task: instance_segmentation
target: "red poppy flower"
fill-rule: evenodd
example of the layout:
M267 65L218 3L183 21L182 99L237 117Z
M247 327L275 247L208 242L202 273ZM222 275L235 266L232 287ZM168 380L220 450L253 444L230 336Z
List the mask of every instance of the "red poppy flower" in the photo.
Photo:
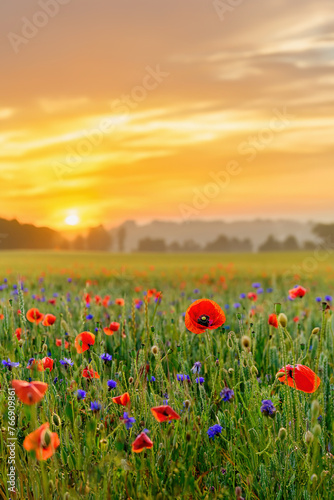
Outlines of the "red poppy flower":
M4 318L4 316L1 312L0 314L0 320L3 320Z
M52 456L55 452L56 448L58 448L60 444L59 436L55 433L51 433L49 429L49 423L45 423L38 429L27 436L26 437L23 443L24 448L28 451L35 451L36 457L39 460L46 460Z
M153 447L153 443L146 434L147 433L143 432L142 433L138 435L134 442L132 444L132 451L136 453L140 453L142 451L146 448L149 449Z
M37 371L43 372L44 370L44 368L42 360L37 360L33 359L26 368L31 369L33 368L38 370Z
M84 331L86 332L83 332L78 335L77 336L75 340L75 346L77 350L78 354L88 350L95 342L95 335L90 332Z
M294 299L299 298L303 298L307 291L304 287L300 286L298 286L294 288L290 290L289 289L289 294L290 298Z
M46 314L42 322L43 326L52 326L55 322L57 317L52 314Z
M151 412L158 422L162 422L167 421L176 420L180 419L180 416L168 405L164 405L166 406L162 406L151 408Z
M38 324L43 320L44 316L37 308L33 308L29 310L28 309L26 316L29 322Z
M278 328L278 319L276 314L272 314L269 316L268 323L268 324L276 328Z
M247 296L248 298L249 299L255 301L256 301L258 297L256 293L254 292L249 292Z
M116 331L118 331L120 327L120 323L116 322L111 322L113 323L110 323L109 327L106 327L103 329L105 334L111 336L109 335L113 335Z
M108 294L107 296L105 296L102 303L104 307L107 307L109 305L110 297Z
M70 347L70 343L69 342L65 340L65 349L68 349Z
M53 299L49 299L48 302L49 304L54 305L56 304L56 300L54 297Z
M58 347L62 345L62 340L60 339L56 339L56 346L58 346Z
M15 390L17 396L24 404L28 405L32 405L37 403L42 400L48 388L48 384L38 381L34 382L29 382L18 380L12 380L12 386Z
M321 380L309 367L302 365L297 364L295 368L291 365L287 365L286 367L281 369L276 375L280 382L284 383L284 384L297 389L306 393L314 393L318 388L320 384Z
M85 378L91 379L94 378L99 379L100 377L98 373L91 369L87 368L85 368L82 373L82 376Z
M124 306L125 302L124 299L120 298L118 298L115 300L115 304L120 306Z
M95 302L96 304L100 304L102 302L102 298L98 295L96 295L95 298Z
M127 392L122 395L117 397L112 398L112 401L117 404L121 405L126 406L130 404L130 397L128 393Z
M300 322L299 321L299 317L297 316L293 318L293 321L296 323Z
M185 325L188 330L196 334L202 333L207 329L216 329L222 325L223 325L226 320L225 314L217 303L211 300L207 299L200 299L196 301L187 309L185 317Z
M42 362L44 370L48 369L49 368L51 372L53 369L53 365L54 361L49 357L44 357L42 360Z
M15 334L18 340L22 339L21 338L22 330L22 328L18 328L15 330Z

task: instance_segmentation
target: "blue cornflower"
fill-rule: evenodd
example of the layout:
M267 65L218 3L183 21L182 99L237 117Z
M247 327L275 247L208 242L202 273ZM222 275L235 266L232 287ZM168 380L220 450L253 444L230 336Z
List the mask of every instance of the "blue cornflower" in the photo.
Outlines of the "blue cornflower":
M316 302L321 303L322 302L322 298L320 297L316 297L315 301L316 299Z
M65 359L59 361L61 365L62 365L66 368L70 367L68 366L73 366L74 364L71 359L67 358L63 358Z
M53 381L54 384L56 384L58 380L58 377L55 377Z
M229 304L225 304L225 308L227 311L230 307L230 305Z
M107 362L112 360L112 355L108 354L109 353L105 353L101 355L100 357L106 364Z
M257 293L260 294L262 294L264 291L262 287L261 287L257 289Z
M317 419L320 424L323 418L322 415L319 415Z
M107 385L109 390L114 389L116 388L117 384L118 383L113 380L108 380Z
M83 390L79 389L78 389L76 393L77 397L78 400L82 400L85 399L87 392Z
M95 317L91 314L88 314L86 317L87 320L91 320Z
M197 294L200 293L200 290L197 288L193 290L193 293Z
M195 379L196 383L201 384L201 386L204 382L204 378L203 377L199 377Z
M267 293L272 293L273 292L273 288L267 288Z
M215 425L209 428L207 432L209 438L214 440L215 436L220 434L222 431L222 427L220 425L216 424Z
M123 417L121 417L121 420L123 420L127 430L129 430L133 425L136 421L135 418L131 417L129 417L127 412L124 412Z
M3 360L2 363L5 366L9 369L10 372L12 369L12 368L16 368L16 367L20 366L20 363L16 362L11 362L11 361L8 357L8 361Z
M256 282L252 284L252 287L257 289L258 288L262 287L261 286L261 284L257 282Z
M98 401L95 401L90 403L90 407L93 412L99 412L97 411L101 410L102 406L101 405Z
M141 300L140 300L135 304L135 308L139 310L142 306L143 305L143 301Z
M246 294L245 293L241 293L240 295L240 299L245 299L246 298Z
M70 283L72 282L72 278L68 278L67 280L69 284Z
M229 401L234 398L234 393L233 389L228 389L230 388L226 387L221 391L220 396L225 402Z
M150 381L151 382L155 382L156 380L157 379L153 376L151 376Z
M202 365L201 362L197 361L197 363L196 361L191 369L192 373L197 374L195 373L199 374L201 370Z
M332 302L333 299L332 296L328 295L325 296L325 301L330 302Z
M181 374L177 374L177 380L180 382L187 381L185 380L189 381L190 379L189 375Z
M239 303L234 303L233 306L236 310L237 309L241 307L241 304Z
M270 400L262 400L261 412L265 415L267 416L271 415L275 415L276 411L276 409L274 406L273 402Z

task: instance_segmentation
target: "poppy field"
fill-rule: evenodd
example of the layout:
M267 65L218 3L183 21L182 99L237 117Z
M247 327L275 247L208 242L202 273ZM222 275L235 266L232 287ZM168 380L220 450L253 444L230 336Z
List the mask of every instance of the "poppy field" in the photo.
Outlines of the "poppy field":
M217 499L334 499L334 334L333 329L334 259L329 257L311 272L295 272L301 255L227 256L116 256L61 254L4 255L0 256L0 498L7 499Z

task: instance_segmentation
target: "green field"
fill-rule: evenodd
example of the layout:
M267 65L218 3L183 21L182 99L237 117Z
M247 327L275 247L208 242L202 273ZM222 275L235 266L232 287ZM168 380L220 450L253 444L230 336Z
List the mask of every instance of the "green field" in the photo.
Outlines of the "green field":
M244 499L311 500L334 499L334 374L334 338L332 312L334 292L334 257L325 253L257 254L248 255L208 254L171 255L35 252L0 252L0 499L134 499ZM185 327L185 313L195 300L205 298L216 301L225 318L223 324L196 335ZM13 380L48 383L45 395L29 406L16 391L14 410L8 400ZM321 380L318 388L315 376L311 382L313 393L304 392L294 369L297 364L309 368ZM181 418L160 423L155 418L151 408L168 405ZM55 316L55 324L48 326L33 321L38 316L26 314L32 307ZM96 336L84 352L78 352L76 337L87 330ZM133 442L144 431L154 445L138 453L133 451ZM276 375L281 368L291 364L292 387L280 383ZM44 431L29 450L30 434L49 422L51 433ZM279 309L287 316L276 327L268 325L268 318ZM289 299L289 292L297 283L307 290L302 298ZM194 316L197 327L204 321L212 320L214 313L210 309ZM15 464L15 495L7 482L11 458ZM131 403L127 407L116 404L112 398L129 393ZM118 330L107 336L105 329L113 322L119 323ZM52 451L47 460L38 460L43 450ZM99 378L85 378L86 369L98 374ZM54 361L51 371L46 358ZM128 416L135 420L127 428ZM264 404L269 399L270 412ZM78 390L86 393L82 400ZM14 442L13 452L7 445Z

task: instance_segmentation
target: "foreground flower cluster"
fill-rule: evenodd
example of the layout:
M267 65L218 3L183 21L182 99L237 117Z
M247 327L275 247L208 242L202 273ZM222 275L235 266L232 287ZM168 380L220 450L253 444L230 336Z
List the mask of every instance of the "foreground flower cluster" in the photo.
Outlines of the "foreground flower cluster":
M91 280L82 285L72 279L60 287L58 279L48 282L44 277L32 284L33 294L21 283L11 292L7 280L0 299L0 337L2 348L1 381L2 447L8 438L5 392L13 387L17 400L17 450L31 479L44 474L40 489L17 483L18 490L24 489L26 497L47 498L47 485L50 480L60 497L73 489L73 495L93 495L93 485L101 485L101 498L107 498L112 484L115 498L134 497L145 487L153 498L163 491L166 498L177 498L185 492L190 499L193 494L234 495L236 485L243 496L269 497L290 471L292 478L296 467L310 495L316 478L329 487L333 473L332 436L334 417L333 341L331 300L318 302L318 293L300 285L276 290L268 283L248 283L250 288L242 291L244 281L233 277L227 268L227 278L215 274L195 279L204 292L195 286L192 291L182 280L173 283L164 295L153 287L128 284L114 293L102 282ZM285 492L293 498L289 481L285 481ZM293 449L299 449L299 457L290 454Z

